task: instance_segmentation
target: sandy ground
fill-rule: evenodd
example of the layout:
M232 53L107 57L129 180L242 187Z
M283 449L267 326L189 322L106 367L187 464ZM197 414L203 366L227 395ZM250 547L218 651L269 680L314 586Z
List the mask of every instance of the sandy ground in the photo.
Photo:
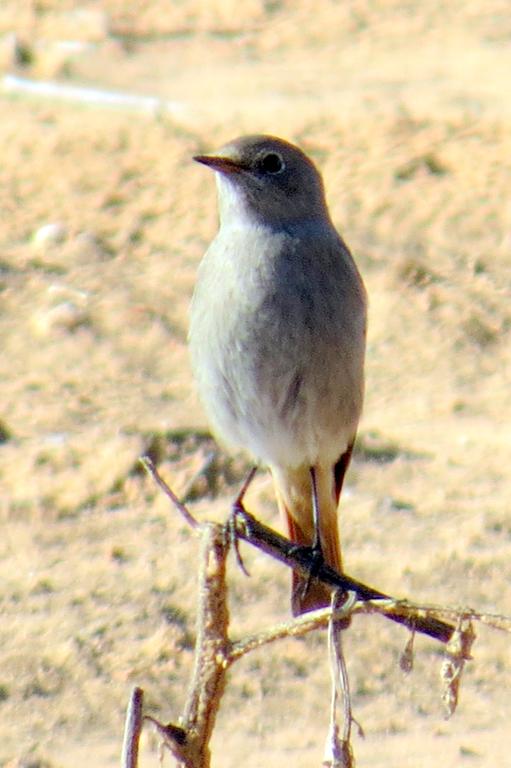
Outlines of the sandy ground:
M247 464L219 454L209 481L199 473L213 448L193 389L186 349L187 311L198 262L216 228L214 180L189 158L244 132L269 131L301 143L323 169L333 216L357 257L370 297L367 395L358 448L344 495L341 527L347 571L385 590L420 601L511 614L511 521L509 514L511 327L511 96L511 15L506 1L276 2L201 0L180 3L107 1L80 8L73 2L5 3L0 7L0 64L4 73L153 95L175 102L167 112L145 113L0 92L0 426L1 535L0 540L0 765L62 768L89 765L105 768L118 764L125 704L133 684L144 686L150 711L165 720L178 717L193 659L197 543L150 481L137 470L137 457L150 447L163 473L201 519L223 519ZM510 637L480 626L455 717L444 721L440 693L441 647L418 638L414 672L405 678L398 663L407 632L376 617L355 619L345 639L356 716L366 734L353 740L359 767L511 766ZM328 715L329 675L323 634L256 652L234 667L213 742L214 766L320 765ZM288 572L248 550L249 580L232 565L230 574L233 635L253 631L288 616ZM278 525L270 480L261 472L250 494L249 507L267 522ZM145 735L142 768L158 765L156 741Z

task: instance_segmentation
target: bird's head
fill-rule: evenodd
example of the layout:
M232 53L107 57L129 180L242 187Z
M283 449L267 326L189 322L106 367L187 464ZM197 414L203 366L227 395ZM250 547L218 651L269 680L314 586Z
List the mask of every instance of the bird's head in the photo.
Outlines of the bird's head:
M217 176L221 221L226 223L243 218L258 224L279 227L298 222L328 217L321 176L312 161L297 147L281 139L265 135L251 135L238 138L223 146L216 154L195 156L195 160L213 169Z

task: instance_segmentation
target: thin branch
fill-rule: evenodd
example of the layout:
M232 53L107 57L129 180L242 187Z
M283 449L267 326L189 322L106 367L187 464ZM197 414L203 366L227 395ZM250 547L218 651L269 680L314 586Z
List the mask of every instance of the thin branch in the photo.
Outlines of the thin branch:
M352 578L345 574L339 574L323 562L317 569L309 547L300 547L261 523L243 508L243 494L254 476L254 469L249 475L233 506L233 511L227 524L231 540L242 539L274 558L307 576L313 571L315 578L332 587L346 591L354 591L359 601L389 601L393 609L378 611L393 621L404 625L412 631L425 634L445 643L452 637L455 627L435 617L432 612L421 614L411 611L405 602L398 601L382 592ZM161 476L149 457L145 456L140 459L141 463L172 502L190 526L195 529L199 524Z
M174 505L184 518L188 525L195 529L198 527L199 523L191 514L188 509L179 499L174 492L161 476L150 457L146 455L139 458L139 461L147 472L151 475L157 484L170 499Z
M144 694L142 688L136 687L132 691L127 709L121 761L121 768L137 768L138 764L139 742L143 720L143 702Z
M473 620L497 630L511 634L511 617L501 614L495 614L477 611L469 607L459 607L455 608L433 604L417 604L407 600L396 601L396 604L403 608L408 607L424 616L435 616L439 618L444 618L457 623L461 617L467 619Z
M411 630L425 634L444 643L448 642L455 630L454 626L439 619L430 613L421 615L412 613L405 602L398 601L382 592L350 577L346 574L340 574L324 563L314 569L314 576L326 584L346 592L353 591L361 602L373 601L373 610L377 610L376 603L389 601L392 608L379 611L391 620L404 625ZM237 536L288 566L307 576L315 566L309 548L300 547L261 523L244 509L237 509L230 520Z
M329 624L329 632L330 644L332 655L332 665L333 669L336 673L336 688L341 694L343 701L343 728L342 741L348 745L350 744L352 723L353 721L352 706L347 668L342 646L342 633L341 628L338 622L332 619ZM333 594L337 596L338 592Z
M289 621L280 623L268 629L244 638L231 644L228 654L229 665L233 663L246 654L267 644L289 637L300 637L326 626L332 618L332 609L328 607L309 612ZM341 620L355 611L358 605L355 600L350 600L336 610L334 616L335 621Z
M333 618L336 608L345 594L336 590L332 595L332 616L328 628L328 644L330 659L330 667L332 682L332 694L329 730L323 764L324 768L354 768L354 763L353 753L351 745L351 732L353 721L351 698L347 668L342 646L342 623ZM339 696L342 700L343 710L342 716L343 730L341 736L338 721ZM354 593L348 593L348 598L344 600L347 608L356 600Z

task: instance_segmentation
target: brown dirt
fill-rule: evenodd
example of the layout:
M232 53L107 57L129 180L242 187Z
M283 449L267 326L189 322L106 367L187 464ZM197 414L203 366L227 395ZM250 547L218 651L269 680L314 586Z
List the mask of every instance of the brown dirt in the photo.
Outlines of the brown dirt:
M246 465L219 455L208 484L199 471L213 449L192 385L186 350L187 310L197 264L216 227L214 181L189 158L244 132L271 131L300 143L322 167L334 218L357 256L371 299L366 404L360 433L365 444L393 447L378 462L367 450L357 453L344 496L342 522L345 562L350 573L396 595L511 614L511 524L508 511L510 439L511 137L511 24L507 2L396 2L246 2L97 2L78 17L75 2L6 3L0 9L1 33L17 30L24 48L15 56L4 38L0 45L2 71L161 96L179 103L174 114L150 115L0 92L0 296L1 509L0 766L118 765L124 709L132 684L144 686L152 713L170 720L179 712L191 666L194 628L196 541L136 465L138 455L150 446L177 492L189 494L195 515L222 520ZM418 638L414 672L405 678L397 666L407 635L379 618L356 618L345 639L356 715L367 736L354 739L360 767L511 766L509 637L481 627L463 686L459 711L446 723L440 701L440 648ZM256 652L234 668L213 743L214 765L277 766L286 761L298 768L320 764L328 714L329 676L323 635ZM231 568L233 631L240 634L288 616L288 573L253 552L246 553L251 579ZM261 473L250 495L249 506L266 521L278 525L270 481ZM50 222L63 225L54 244L33 236ZM142 767L157 765L156 745L147 734ZM58 43L64 39L87 39L91 47L73 54Z

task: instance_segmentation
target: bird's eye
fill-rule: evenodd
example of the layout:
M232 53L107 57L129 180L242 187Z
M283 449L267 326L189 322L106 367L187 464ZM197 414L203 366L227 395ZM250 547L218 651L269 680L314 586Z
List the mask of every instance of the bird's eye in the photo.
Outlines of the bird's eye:
M285 168L285 164L280 154L273 152L269 152L262 156L259 162L259 167L261 171L271 174L280 174Z

